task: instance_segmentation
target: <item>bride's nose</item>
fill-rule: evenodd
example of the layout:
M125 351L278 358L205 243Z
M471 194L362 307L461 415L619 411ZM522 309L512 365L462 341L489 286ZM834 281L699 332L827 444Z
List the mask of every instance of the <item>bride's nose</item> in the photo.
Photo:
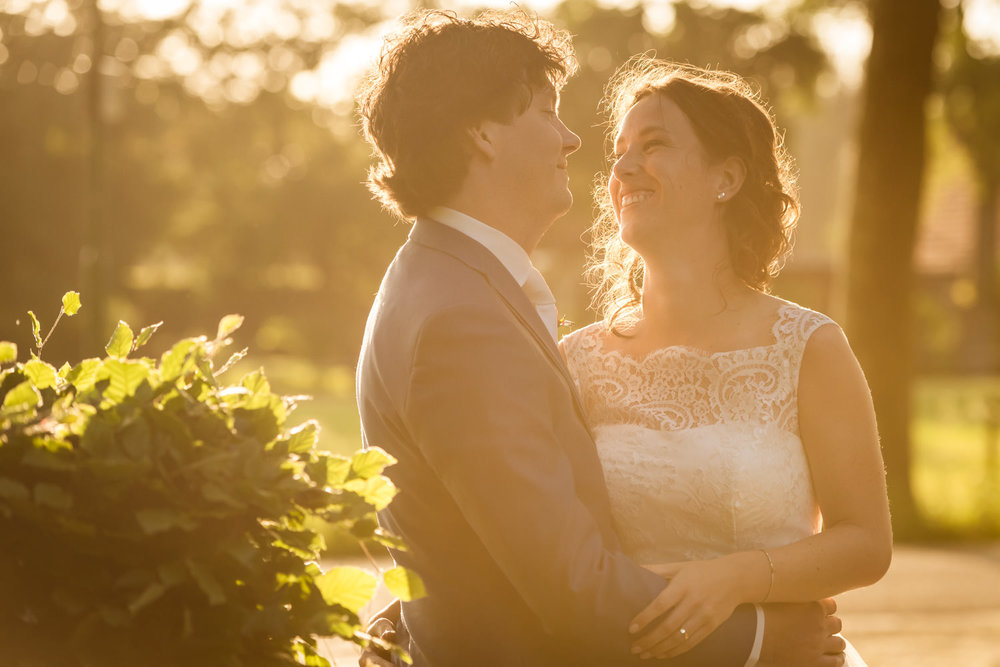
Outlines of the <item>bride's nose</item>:
M636 173L637 167L632 150L626 150L616 158L612 166L612 173L619 179L625 176Z

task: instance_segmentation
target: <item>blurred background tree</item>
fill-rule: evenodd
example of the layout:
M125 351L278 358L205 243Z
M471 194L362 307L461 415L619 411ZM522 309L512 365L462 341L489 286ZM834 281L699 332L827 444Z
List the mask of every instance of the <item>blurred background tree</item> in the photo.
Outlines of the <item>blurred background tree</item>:
M220 309L246 312L255 323L259 350L317 351L345 363L356 340L356 322L363 317L382 268L403 236L403 228L368 233L379 217L362 184L368 154L349 123L350 101L325 108L299 98L319 95L316 71L338 66L329 53L374 22L365 9L320 2L259 3L239 10L209 2L174 3L175 13L161 19L126 2L100 12L92 1L72 3L53 0L44 2L7 2L0 15L5 57L0 70L0 91L17 102L0 108L0 134L8 159L2 163L4 246L39 251L7 254L5 273L10 276L46 274L49 279L26 284L3 303L0 328L5 334L30 304L43 303L63 285L84 285L94 306L80 342L83 353L96 349L109 320L130 316L161 319L185 332L217 317ZM147 10L163 9L164 3L147 3Z
M1000 249L997 222L1000 218L1000 92L1000 54L987 52L970 39L963 28L965 13L960 4L950 23L943 47L949 64L943 75L941 85L947 122L954 136L967 154L974 171L977 199L974 272L975 302L964 320L964 337L967 342L957 363L970 371L1000 372L1000 275L997 270Z
M165 320L163 341L205 330L226 312L241 312L255 359L264 360L278 390L317 394L313 409L344 452L358 445L351 378L367 311L383 271L409 230L373 204L363 183L369 158L353 113L352 90L396 16L415 6L447 6L471 15L476 2L275 0L0 0L0 242L5 299L0 300L0 338L26 343L31 337L24 313L74 288L83 290L88 326L61 329L49 344L55 357L93 356L100 347L94 338L120 318L139 324ZM991 395L1000 397L998 338L997 211L1000 99L1000 0L918 0L531 0L521 3L573 32L582 69L562 94L562 117L584 140L570 164L576 206L549 233L533 259L548 276L566 317L581 326L594 318L581 276L595 174L606 168L603 120L597 107L605 81L626 58L640 52L739 72L757 84L771 104L799 166L803 214L794 255L774 288L778 295L829 313L845 324L875 390L897 523L902 533L919 534L928 524L996 534L1000 508L987 511L983 498L1000 497L1000 490L981 481L984 454L1000 448L989 435Z
M873 39L867 69L860 129L856 193L850 240L850 266L847 285L847 328L871 386L889 479L889 491L896 532L904 536L919 530L921 522L912 495L910 475L910 395L913 370L912 315L915 246L924 173L926 122L925 106L932 89L932 57L940 16L940 0L872 0L870 5Z

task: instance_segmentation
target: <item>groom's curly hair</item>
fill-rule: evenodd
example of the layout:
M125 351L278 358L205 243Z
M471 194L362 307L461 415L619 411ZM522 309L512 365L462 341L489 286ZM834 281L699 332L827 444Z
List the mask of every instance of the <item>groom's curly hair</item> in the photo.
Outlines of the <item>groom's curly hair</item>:
M403 17L401 29L386 38L378 64L363 83L358 97L359 113L365 138L372 146L376 163L368 172L368 187L387 209L404 218L413 218L444 202L459 189L466 174L470 152L467 130L484 119L509 121L529 107L533 87L553 85L558 91L578 68L569 33L523 11L487 11L471 19L460 18L451 11L421 10Z

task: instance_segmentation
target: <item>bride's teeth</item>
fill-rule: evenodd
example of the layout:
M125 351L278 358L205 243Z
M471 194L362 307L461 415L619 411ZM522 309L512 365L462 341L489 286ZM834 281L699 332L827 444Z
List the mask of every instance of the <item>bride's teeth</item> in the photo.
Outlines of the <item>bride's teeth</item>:
M646 200L651 196L651 193L643 191L645 192L631 193L622 197L621 202L621 206L623 207Z

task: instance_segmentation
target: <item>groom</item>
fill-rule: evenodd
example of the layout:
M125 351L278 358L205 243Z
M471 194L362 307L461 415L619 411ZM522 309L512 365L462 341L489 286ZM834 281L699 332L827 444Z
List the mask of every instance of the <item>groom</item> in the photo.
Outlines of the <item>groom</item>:
M734 666L754 664L764 642L763 665L841 665L838 618L824 616L817 604L769 608L765 615L746 605L698 646L671 661L644 661L630 653L628 622L663 589L665 582L620 553L600 465L573 384L556 347L554 298L528 257L546 230L571 204L566 164L581 142L557 117L558 92L576 67L569 35L521 12L488 13L468 21L437 10L410 15L401 32L388 38L377 68L359 97L364 131L379 161L369 174L369 186L390 211L417 222L388 269L369 316L357 372L358 399L365 445L382 447L399 460L388 472L401 492L379 519L409 545L393 558L422 575L428 596L403 605L398 627L417 666L688 665Z

